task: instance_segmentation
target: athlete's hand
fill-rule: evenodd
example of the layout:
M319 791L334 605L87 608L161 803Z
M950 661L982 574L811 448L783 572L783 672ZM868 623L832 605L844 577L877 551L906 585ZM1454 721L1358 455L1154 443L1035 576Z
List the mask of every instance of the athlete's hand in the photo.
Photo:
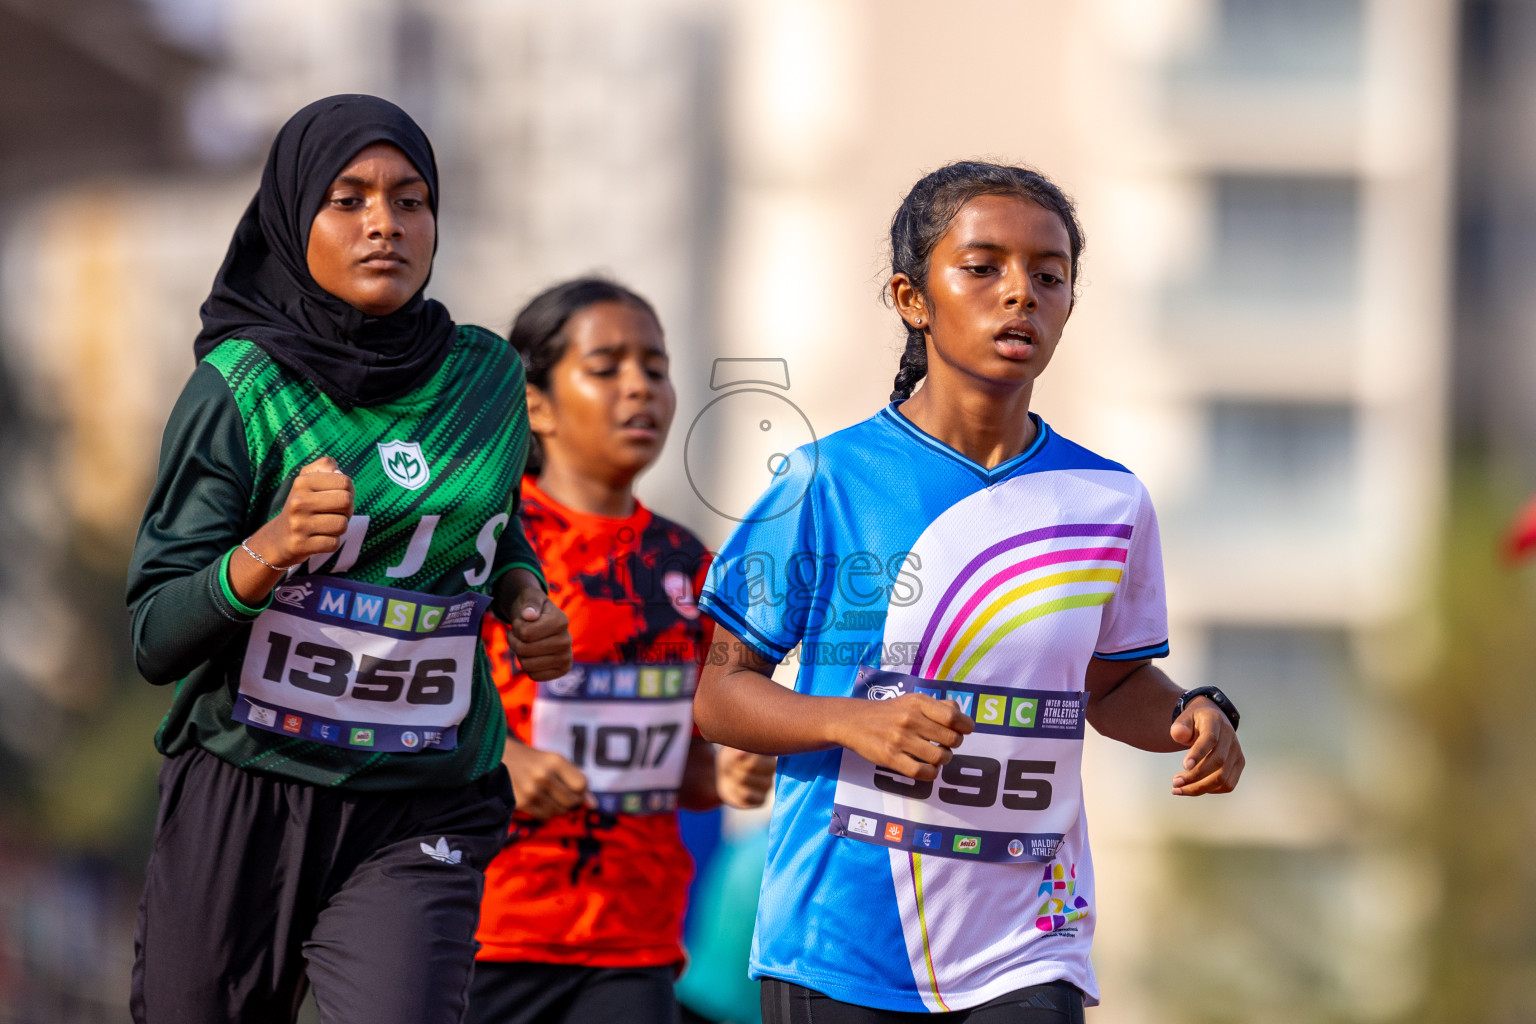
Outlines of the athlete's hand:
M1189 748L1183 762L1183 770L1174 776L1172 783L1173 795L1192 796L1231 792L1237 785L1245 764L1245 759L1231 722L1215 703L1203 697L1192 700L1170 729L1170 737L1182 747Z
M506 744L503 760L510 776L518 811L541 820L585 806L596 807L596 802L589 790L585 774L573 764L557 753L535 749L510 736Z
M752 753L722 746L716 748L715 757L716 790L722 803L737 808L754 808L762 805L774 781L776 762L774 757Z
M973 732L974 722L952 701L941 701L922 694L906 694L887 701L853 700L849 702L851 713L840 725L838 742L875 764L914 779L929 780L936 778L940 767L952 758L952 749L960 745L964 735Z
M286 568L304 561L313 555L333 553L338 549L354 509L355 488L350 477L340 472L337 462L329 457L322 457L301 468L293 483L282 510L248 539L247 544L273 566ZM260 564L244 556L254 567Z
M524 672L536 681L555 679L569 672L573 665L572 644L567 617L545 594L536 577L526 569L513 569L507 575L514 594L505 605L498 601L498 613L506 616L510 645Z

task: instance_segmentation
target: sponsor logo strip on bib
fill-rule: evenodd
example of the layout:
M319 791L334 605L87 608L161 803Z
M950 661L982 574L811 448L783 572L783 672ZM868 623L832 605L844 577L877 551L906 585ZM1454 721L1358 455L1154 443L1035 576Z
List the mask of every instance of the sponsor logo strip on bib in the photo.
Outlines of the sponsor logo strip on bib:
M259 728L284 733L301 739L359 750L398 753L434 749L454 749L457 741L457 726L440 729L417 728L341 721L270 704L260 704L241 694L231 716L237 721Z
M1085 722L1085 692L1041 691L928 680L898 673L862 669L852 696L880 700L917 692L941 700L954 700L977 724L934 781L917 781L875 765L849 750L843 751L830 829L833 834L871 844L960 859L997 862L1038 862L1052 859L1066 831L1076 822L1081 806L1080 762Z

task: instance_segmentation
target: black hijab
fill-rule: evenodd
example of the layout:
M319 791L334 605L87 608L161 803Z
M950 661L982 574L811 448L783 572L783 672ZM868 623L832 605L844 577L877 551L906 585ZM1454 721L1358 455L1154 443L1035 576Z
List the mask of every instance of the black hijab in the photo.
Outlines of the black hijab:
M419 292L397 311L384 316L372 317L325 291L313 280L306 263L310 227L333 180L364 147L382 141L400 148L428 184L430 207L436 216L439 194L436 163L429 140L409 115L392 103L369 95L336 95L311 103L292 116L274 138L257 193L243 215L201 313L203 326L193 349L200 360L226 339L241 338L257 344L279 363L307 379L345 408L391 401L423 384L439 369L453 342L454 326L445 307Z

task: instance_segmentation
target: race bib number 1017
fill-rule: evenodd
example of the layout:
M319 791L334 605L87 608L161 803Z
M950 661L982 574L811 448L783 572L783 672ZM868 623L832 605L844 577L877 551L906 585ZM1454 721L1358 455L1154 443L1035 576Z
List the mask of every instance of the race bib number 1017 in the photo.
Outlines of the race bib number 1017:
M675 810L692 737L692 702L698 668L692 664L643 665L579 664L566 676L539 683L532 714L533 747L560 754L585 773L600 810L612 813L649 814Z
M924 680L918 677L866 668L860 671L853 696L884 700L912 692L955 702L977 725L934 780L918 781L871 763L849 749L843 750L830 830L833 834L868 843L939 856L998 862L1038 862L1051 860L1066 832L1076 823L1081 811L1080 769L1086 698L1085 692L1041 691Z

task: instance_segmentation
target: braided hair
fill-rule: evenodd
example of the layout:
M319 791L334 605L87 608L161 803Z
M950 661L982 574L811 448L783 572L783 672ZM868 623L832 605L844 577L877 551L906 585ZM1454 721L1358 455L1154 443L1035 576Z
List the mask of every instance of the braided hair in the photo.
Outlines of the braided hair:
M1035 203L1059 216L1069 236L1072 280L1075 292L1079 260L1084 242L1072 202L1060 188L1039 172L1027 168L974 161L962 161L939 168L919 180L904 198L891 223L891 274L906 274L915 289L926 296L930 261L933 250L963 206L976 197L991 195L1012 196ZM890 401L906 400L927 373L927 350L924 330L906 323L907 338Z
M650 303L638 294L620 284L602 277L588 276L570 280L550 287L528 302L516 316L509 330L509 342L522 359L528 384L548 394L552 369L564 356L570 344L564 329L571 318L589 307L607 302L625 303L645 312L660 326L659 318ZM530 445L524 472L536 475L543 467L543 454L538 438L530 433Z

